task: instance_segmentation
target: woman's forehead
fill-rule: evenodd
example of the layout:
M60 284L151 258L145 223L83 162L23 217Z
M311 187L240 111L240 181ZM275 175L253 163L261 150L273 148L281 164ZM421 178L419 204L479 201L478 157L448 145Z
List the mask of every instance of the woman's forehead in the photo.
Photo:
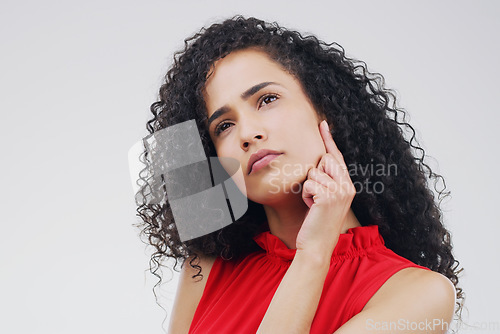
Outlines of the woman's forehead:
M227 71L235 72L240 71L240 72L253 67L254 71L256 65L270 67L275 67L280 70L280 66L273 60L264 51L252 48L247 48L249 49L237 50L230 53L223 58L218 59L213 63L207 76L207 81L213 80L214 75L220 74L222 71L225 75Z
M273 60L269 58L265 52L257 50L248 50L246 49L232 52L224 58L218 60L214 65L204 86L204 97L217 100L219 95L224 96L240 94L252 86L265 82L280 82L283 86L295 79L277 63Z

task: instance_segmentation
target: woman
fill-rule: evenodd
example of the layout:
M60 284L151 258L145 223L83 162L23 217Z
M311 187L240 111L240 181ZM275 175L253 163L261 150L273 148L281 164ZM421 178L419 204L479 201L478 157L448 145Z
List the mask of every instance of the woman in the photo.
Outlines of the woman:
M395 106L394 96L383 87L382 77L368 72L364 64L345 57L343 48L256 19L237 16L202 31L186 41L185 51L176 54L174 66L170 69L160 90L160 100L150 107L154 117L147 124L151 133L191 119L196 120L206 156L231 157L240 163L249 204L246 214L231 225L199 238L181 242L168 200L159 206L145 203L137 209L143 221L143 232L156 250L152 257L152 273L156 274L163 259L173 258L183 264L176 299L171 317L170 333L213 333L281 333L444 332L452 319L455 303L457 315L461 309L462 290L457 287L458 262L453 257L449 232L443 227L440 211L427 180L443 180L425 164L423 151L415 142L413 129L404 119L404 113ZM413 132L410 141L403 138L405 128ZM442 188L440 197L447 195Z

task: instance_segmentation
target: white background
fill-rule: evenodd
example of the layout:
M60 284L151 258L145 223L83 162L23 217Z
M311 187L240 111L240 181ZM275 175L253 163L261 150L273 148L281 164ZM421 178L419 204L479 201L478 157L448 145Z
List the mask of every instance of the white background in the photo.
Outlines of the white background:
M446 226L451 230L456 255L465 269L460 283L467 294L465 320L484 328L464 332L490 333L500 332L498 276L499 220L495 210L498 205L499 132L498 99L500 71L499 24L500 4L494 1L360 1L350 4L346 1L246 1L239 6L227 1L143 1L3 1L0 5L0 132L1 140L0 329L2 333L161 333L165 313L155 302L151 289L157 280L147 272L150 250L138 239L138 231L131 225L137 222L127 160L128 148L147 134L145 124L149 117L149 105L154 102L163 76L171 64L172 54L183 46L183 40L204 26L239 13L278 22L286 27L314 34L328 42L336 41L344 47L348 55L366 61L370 70L384 74L389 88L396 89L401 106L408 111L426 152L436 160L437 171L444 175L453 197L443 206ZM168 309L175 288L174 281L163 287L161 302Z

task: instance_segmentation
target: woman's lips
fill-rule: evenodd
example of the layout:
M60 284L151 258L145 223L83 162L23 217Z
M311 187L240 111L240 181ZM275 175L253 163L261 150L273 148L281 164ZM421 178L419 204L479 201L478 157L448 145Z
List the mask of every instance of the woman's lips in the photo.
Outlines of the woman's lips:
M269 154L258 160L253 163L251 170L249 174L251 174L268 165L270 162L271 161L278 157L281 153L279 154Z

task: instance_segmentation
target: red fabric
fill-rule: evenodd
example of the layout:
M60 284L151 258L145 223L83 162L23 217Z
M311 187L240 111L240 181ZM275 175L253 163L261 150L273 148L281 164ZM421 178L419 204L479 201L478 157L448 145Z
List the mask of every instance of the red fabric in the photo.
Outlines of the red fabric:
M215 261L208 277L205 289L194 316L189 333L255 333L270 303L275 292L295 255L296 250L290 249L277 237L266 231L253 238L263 250L255 252L237 261L227 261L218 257ZM387 249L376 225L352 228L340 236L331 258L330 270L327 275L321 298L312 325L310 333L332 333L356 314L360 312L371 297L391 275L404 268L411 267L427 268L419 266Z

